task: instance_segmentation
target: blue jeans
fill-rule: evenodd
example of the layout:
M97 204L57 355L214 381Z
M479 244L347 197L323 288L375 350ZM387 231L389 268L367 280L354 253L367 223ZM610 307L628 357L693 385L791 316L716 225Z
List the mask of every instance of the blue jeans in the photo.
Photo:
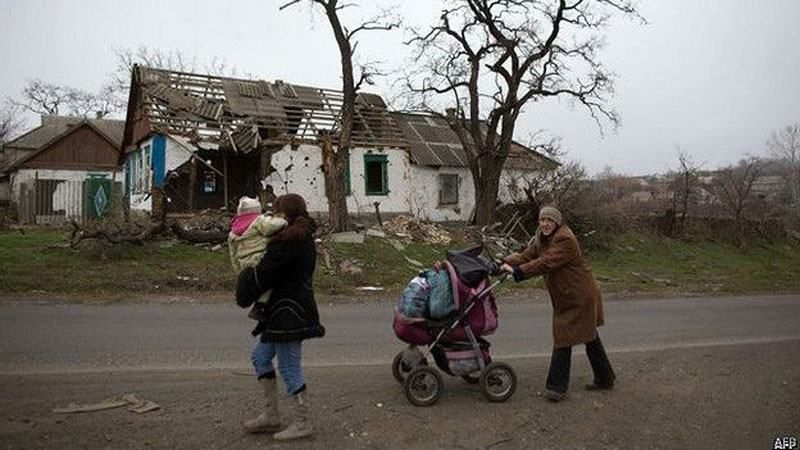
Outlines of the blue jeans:
M251 360L258 378L269 376L274 373L273 360L277 354L279 370L288 394L292 395L300 390L304 385L304 378L301 365L302 353L302 341L276 342L262 342L258 336L251 352Z

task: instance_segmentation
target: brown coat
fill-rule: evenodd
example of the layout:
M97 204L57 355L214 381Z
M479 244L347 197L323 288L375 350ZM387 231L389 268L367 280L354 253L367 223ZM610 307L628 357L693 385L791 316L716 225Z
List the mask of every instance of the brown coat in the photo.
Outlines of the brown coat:
M527 276L543 275L551 298L551 302L554 309L552 327L554 344L556 348L571 346L588 342L596 338L598 327L603 325L604 321L601 292L586 260L582 254L576 237L567 225L562 225L546 240L540 245L536 242L521 253L515 253L507 257L505 262L512 266L517 266Z

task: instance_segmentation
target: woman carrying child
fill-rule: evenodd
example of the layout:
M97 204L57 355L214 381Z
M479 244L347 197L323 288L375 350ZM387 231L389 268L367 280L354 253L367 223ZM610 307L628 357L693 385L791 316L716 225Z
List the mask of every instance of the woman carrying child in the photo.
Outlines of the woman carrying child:
M293 404L292 422L284 430L273 435L276 440L289 440L310 437L313 433L308 402L305 394L307 389L301 364L302 340L323 336L325 331L320 322L312 284L316 258L316 251L313 236L316 226L313 220L309 217L304 199L296 194L287 194L277 198L274 204L274 216L285 219L288 225L273 236L266 248L266 252L257 266L243 269L238 278L236 301L240 307L249 307L264 293L271 290L258 324L252 333L259 337L252 350L251 357L256 376L263 389L266 401L265 410L255 419L244 422L246 432L257 433L277 431L281 427L278 410L276 372L272 360L277 356L280 375Z

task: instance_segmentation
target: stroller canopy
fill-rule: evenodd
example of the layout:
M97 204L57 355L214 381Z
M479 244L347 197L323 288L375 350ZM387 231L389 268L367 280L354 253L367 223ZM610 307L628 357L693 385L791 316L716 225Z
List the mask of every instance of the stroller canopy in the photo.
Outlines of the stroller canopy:
M497 263L483 254L484 250L484 245L480 244L464 250L452 250L447 252L447 259L454 268L460 280L470 287L475 287L490 274L496 273L499 269Z

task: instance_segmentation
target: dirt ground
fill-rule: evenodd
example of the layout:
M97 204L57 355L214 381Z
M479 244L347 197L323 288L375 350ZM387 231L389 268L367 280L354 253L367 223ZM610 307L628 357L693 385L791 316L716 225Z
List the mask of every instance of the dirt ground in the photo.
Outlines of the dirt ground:
M445 377L446 391L438 403L425 409L411 406L390 373L388 355L386 366L313 367L306 370L318 433L314 439L290 444L279 444L266 435L243 435L239 423L258 409L257 388L247 372L150 372L0 376L3 398L0 416L0 448L383 448L499 448L771 448L776 436L800 436L800 341L778 343L708 347L642 352L609 353L618 375L618 387L610 392L586 392L581 387L590 380L588 364L581 350L574 352L572 389L569 399L554 405L540 396L548 362L546 358L506 360L518 371L519 389L507 403L487 403L478 388L453 377ZM51 409L73 402L90 403L131 392L161 405L161 410L139 415L123 408L80 414L54 414Z

